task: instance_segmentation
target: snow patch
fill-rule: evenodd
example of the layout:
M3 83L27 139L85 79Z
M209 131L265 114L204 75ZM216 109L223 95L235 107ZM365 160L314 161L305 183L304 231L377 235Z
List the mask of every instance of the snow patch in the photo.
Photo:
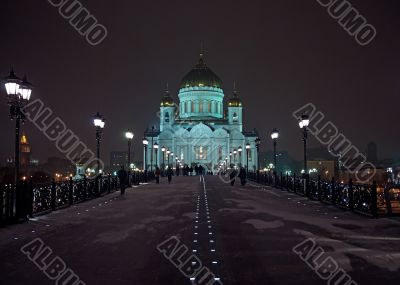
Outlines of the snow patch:
M254 228L258 230L273 229L279 228L284 226L284 224L282 221L278 220L266 222L266 221L254 219L250 219L243 222L241 223L245 224L249 224L253 226Z

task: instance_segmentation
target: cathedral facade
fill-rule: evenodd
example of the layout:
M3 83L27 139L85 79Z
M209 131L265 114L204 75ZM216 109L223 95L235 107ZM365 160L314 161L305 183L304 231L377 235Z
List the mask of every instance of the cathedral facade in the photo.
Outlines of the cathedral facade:
M178 95L179 103L175 101L167 90L163 97L160 106L160 125L158 129L154 128L145 132L145 138L149 143L144 155L144 161L148 170L153 169L157 166L163 168L169 165L173 167L177 165L193 167L202 165L206 170L214 172L231 167L243 167L253 170L258 169L257 145L259 141L257 131L245 132L243 128L243 104L236 91L224 105L224 92L220 78L205 64L202 52L199 61L191 71L182 79Z

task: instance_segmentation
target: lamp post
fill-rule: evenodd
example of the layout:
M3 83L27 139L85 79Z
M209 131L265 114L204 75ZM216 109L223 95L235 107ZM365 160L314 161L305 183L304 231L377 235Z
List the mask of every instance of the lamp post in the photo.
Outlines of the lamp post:
M149 143L149 141L145 138L143 138L142 143L143 141L144 151L144 155L143 170L146 171L147 169L147 151Z
M155 164L157 168L158 166L158 153L159 145L156 143L154 143L153 147L155 151L155 156L156 160L155 158Z
M303 114L300 121L299 122L299 126L303 131L303 137L304 155L304 173L306 177L307 175L307 142L308 132L307 128L309 124L310 120L309 121L309 116L305 114Z
M164 146L161 148L163 159L163 171L165 171L165 155L166 149Z
M168 169L170 165L170 157L171 151L168 149L166 153L167 153L167 159Z
M257 137L255 141L256 148L257 152L257 170L261 169L260 168L260 157L259 155L260 151L260 147L261 141L260 137Z
M231 167L232 163L232 158L233 154L231 151L229 154L229 167Z
M238 149L239 157L239 166L242 167L242 154L243 150L241 146L240 145Z
M105 121L102 115L98 112L97 113L93 119L94 125L96 129L96 133L97 151L97 169L99 175L101 173L100 160L100 146L102 133L105 126Z
M151 162L150 169L151 167L151 172L153 172L153 158L154 142L154 132L155 128L156 127L152 126L151 144Z
M250 143L247 143L246 146L246 156L247 154L246 158L247 162L246 163L246 170L248 174L249 171L249 166L248 168L249 160L249 155L251 147Z
M236 159L237 151L235 148L233 152L234 156L234 164L236 167Z
M228 158L229 160L228 156L226 156L225 161L225 171L227 171L228 167Z
M129 168L131 163L131 144L134 137L133 131L132 133L129 129L125 134L125 136L128 142L128 170L129 172Z
M129 130L127 132L126 130L125 137L127 138L128 144L128 163L127 167L128 173L128 184L129 188L131 186L130 181L130 174L131 156L131 144L134 137L134 133Z
M16 186L19 182L20 160L20 127L21 121L24 122L25 116L21 110L29 101L32 93L33 85L29 83L26 76L24 77L22 81L15 74L13 70L11 70L9 75L5 79L5 87L7 95L8 103L10 107L10 116L11 120L15 119L16 123L15 128L15 155L14 159L15 167L14 180Z
M274 172L276 176L277 168L277 155L276 151L277 145L277 140L279 137L279 133L277 129L275 128L274 128L271 134L271 137L273 141L273 146L274 164Z
M171 154L172 163L172 167L173 169L174 159L174 154L172 151L171 153L170 156Z

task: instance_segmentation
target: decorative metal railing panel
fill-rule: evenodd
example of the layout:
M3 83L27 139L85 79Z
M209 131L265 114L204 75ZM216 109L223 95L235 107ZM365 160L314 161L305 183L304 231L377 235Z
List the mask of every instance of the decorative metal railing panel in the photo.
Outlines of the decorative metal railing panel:
M40 184L42 185L38 185L33 188L33 213L36 213L51 210L51 189L52 185L50 184Z
M53 181L52 183L32 185L26 181L20 182L18 188L13 185L0 184L0 225L7 224L26 219L27 216L48 211L53 211L58 208L63 207L95 198L100 196L117 190L121 184L116 176L107 175L109 176L98 176L94 178L86 178L76 181L73 180L58 182ZM154 173L135 172L131 174L131 179L126 183L137 184L147 182L154 179Z
M359 184L353 184L351 180L347 183L339 183L335 180L329 181L322 181L319 177L316 179L302 179L297 175L290 176L276 175L276 177L271 173L259 173L249 172L248 179L256 182L292 192L309 197L310 199L323 201L323 202L361 213L376 216L380 213L389 215L400 214L400 186L394 185L378 188L375 182L371 185Z

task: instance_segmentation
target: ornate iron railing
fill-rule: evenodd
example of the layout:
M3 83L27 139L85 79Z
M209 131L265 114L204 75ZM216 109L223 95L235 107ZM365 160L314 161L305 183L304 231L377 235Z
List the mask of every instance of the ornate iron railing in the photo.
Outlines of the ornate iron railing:
M332 181L324 181L319 177L315 179L305 179L295 175L291 176L282 174L276 175L264 172L257 173L251 172L248 175L248 179L258 183L289 191L306 197L353 211L369 215L376 217L383 214L392 215L400 215L400 186L393 185L389 185L379 188L375 182L371 185L361 184L354 184L351 180L347 183L340 183L332 179Z
M75 181L71 179L67 181L57 182L54 181L50 183L33 185L31 182L23 181L16 187L10 184L0 184L0 225L3 225L26 219L27 216L49 211L54 211L59 208L65 207L99 197L117 190L120 185L119 178L109 175L107 176L99 176L92 178L85 178ZM135 171L130 174L130 179L124 183L131 185L136 185L150 181L154 178L154 173L150 172L143 172Z

